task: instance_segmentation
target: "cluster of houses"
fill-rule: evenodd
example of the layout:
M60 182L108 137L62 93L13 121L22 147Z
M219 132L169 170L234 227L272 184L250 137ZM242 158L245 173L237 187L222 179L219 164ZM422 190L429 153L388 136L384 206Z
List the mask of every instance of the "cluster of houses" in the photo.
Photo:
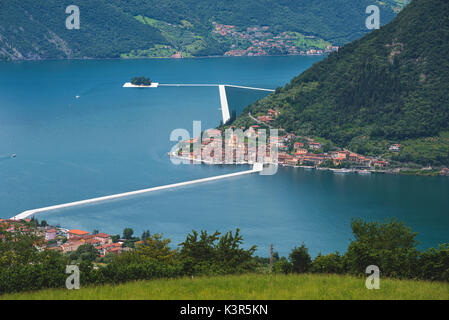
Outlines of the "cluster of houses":
M58 241L52 245L48 245L47 248L53 250L57 250L66 253L76 251L81 245L90 244L99 252L100 258L110 253L115 254L120 254L122 251L122 243L113 243L111 236L105 233L101 233L91 234L86 231L75 229L64 231L62 235L66 235L67 242ZM45 230L45 237L46 241L55 240L58 233L58 229L49 227L51 228Z
M314 153L309 150L318 150L322 147L320 143L316 142L309 142L307 148L304 143L295 142L294 153L280 152L278 156L279 163L290 166L320 166L330 160L334 166L339 166L344 162L348 162L353 166L364 168L376 167L377 168L386 168L389 164L387 161L364 156L346 150L326 152L324 153Z
M308 50L302 50L294 44L298 36L295 37L293 34L287 32L283 32L277 35L269 32L269 26L259 26L249 27L242 31L239 31L236 26L232 25L219 24L215 22L213 22L216 34L230 39L238 41L238 44L232 44L231 49L224 55L231 56L260 56L276 54L305 55L323 55L334 51L338 51L338 46L329 45L324 49L312 48L308 48ZM314 39L314 36L306 36L306 38ZM242 46L242 41L247 44Z
M345 162L349 163L352 167L363 168L385 168L389 166L389 162L382 159L365 156L346 150L340 150L328 152L322 152L323 147L322 144L309 137L298 137L292 133L288 133L280 137L270 137L265 149L266 153L263 155L265 163L276 163L287 166L312 166L317 167L332 163L334 167L340 166ZM207 130L210 138L204 136L200 142L198 138L191 139L181 143L176 153L172 155L188 160L217 164L228 163L250 163L254 162L259 154L252 156L249 151L248 142L233 136L229 139L223 140L222 136L223 132L218 129ZM249 137L253 136L258 138L258 129L262 126L266 126L270 127L270 123L274 121L280 114L278 108L271 108L264 114L260 114L255 118L251 116L258 124L250 126L245 135ZM271 154L270 149L275 146L278 150L277 159L271 159ZM201 142L201 148L195 151L191 149L192 144ZM393 151L400 151L401 145L395 144L389 148ZM236 129L235 126L230 126L230 129ZM240 152L240 157L238 158L237 152ZM243 126L241 130L247 130ZM215 154L215 152L221 152L221 154ZM261 152L256 149L255 153ZM236 148L241 151L235 151Z
M33 233L38 236L43 236L44 242L38 246L43 249L56 250L66 254L77 250L81 245L88 244L92 245L99 253L100 257L104 257L108 254L119 254L128 248L122 248L123 242L119 242L113 243L111 236L105 233L100 233L92 234L86 231L76 229L68 230L62 228L49 226L41 227L43 226L31 227L30 225L31 219L28 218L23 220L0 219L0 225L1 229L13 234L17 232L22 232Z
M264 159L264 163L276 163L288 166L319 166L328 161L332 161L334 166L339 166L344 162L348 162L353 166L364 168L374 167L377 168L386 168L390 163L384 160L365 156L345 150L326 152L319 152L323 147L321 143L310 138L298 137L291 133L278 137L269 137L269 143L266 144ZM252 156L249 151L248 141L237 139L237 135L232 135L230 139L223 140L221 130L214 129L208 131L210 138L204 137L200 142L198 138L183 141L175 154L175 156L188 160L203 162L210 162L215 164L230 163L251 163L256 161L257 154ZM252 125L246 133L247 137L258 136L256 129L260 127L259 125ZM271 159L271 149L275 146L278 149L277 160ZM201 142L201 147L196 153L191 149L191 145ZM257 153L261 151L256 149L252 149ZM214 154L217 152L221 152L221 154ZM232 130L236 128L231 126ZM240 152L239 156L236 152Z
M22 222L19 222L15 220L9 219L0 219L0 229L10 233L21 232L32 232L31 228ZM4 239L6 237L2 234L1 233L0 238L0 239ZM23 220L26 222L30 222L32 220L28 219Z
M255 162L255 158L252 160L249 150L248 143L234 135L227 139L223 139L222 136L223 132L218 129L208 129L206 134L200 141L199 138L192 139L181 142L177 151L172 156L188 160L214 164L218 164L229 163L229 164L238 163L238 164ZM257 137L256 126L252 126L247 133L247 137ZM192 150L191 146L200 142L200 149L198 150ZM242 130L247 129L243 127Z
M268 124L273 121L275 120L275 118L279 116L279 111L275 110L270 108L267 112L267 115L261 115L257 117L257 119L259 122L263 122Z
M224 140L220 129L207 130L210 137L203 137L201 141L197 138L181 142L177 151L169 155L187 160L213 164L250 164L260 160L261 150L266 152L263 156L263 163L275 163L286 166L300 166L328 168L348 167L361 169L365 173L369 169L382 169L386 172L398 173L400 169L387 169L390 165L389 161L378 157L364 156L348 150L334 149L334 151L325 152L322 144L309 137L296 136L292 132L280 137L269 137L265 149L254 148L249 151L248 140L239 138L235 134ZM241 127L242 131L246 131L244 136L258 138L259 134L258 128L272 128L271 124L280 114L278 107L268 109L264 114L258 113L257 118L249 115L257 124L251 125L247 131L245 127ZM387 149L392 152L401 152L402 144L392 144ZM271 149L275 146L278 151L276 159L271 158ZM449 168L444 168L438 173L449 177ZM192 150L191 145L199 142L201 146L198 150ZM235 130L235 125L228 128Z

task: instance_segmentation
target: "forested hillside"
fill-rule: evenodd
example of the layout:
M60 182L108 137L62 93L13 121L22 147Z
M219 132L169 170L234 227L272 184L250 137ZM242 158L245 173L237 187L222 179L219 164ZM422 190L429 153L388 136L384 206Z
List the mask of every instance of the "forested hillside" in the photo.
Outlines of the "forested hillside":
M0 5L0 58L21 59L70 58L97 57L117 57L120 53L132 50L137 47L150 46L156 43L164 43L165 39L158 30L140 23L115 6L108 4L108 1L98 0L77 0L81 13L81 30L66 30L65 21L68 16L65 12L66 7L71 5L74 1L60 0L47 0L43 1L25 0L1 0Z
M198 0L82 0L75 1L81 12L81 30L66 30L65 25L66 15L65 8L75 2L67 0L47 0L43 1L23 0L1 0L0 5L0 59L92 58L141 57L169 56L176 52L180 52L185 56L220 55L234 48L243 50L252 44L248 41L218 34L215 23L234 26L236 32L246 31L248 27L266 27L267 37L274 37L286 31L299 49L319 49L326 45L340 45L360 37L369 30L365 29L366 7L372 4L372 0L321 0L317 1L295 0L230 0L226 1ZM381 23L388 23L408 0L387 0L377 3L381 10ZM275 52L267 51L267 54L279 53L284 55L288 51Z
M253 114L274 107L280 109L281 114L275 121L276 126L307 135L314 135L328 139L340 146L349 148L356 152L374 155L384 154L390 143L403 143L402 151L391 155L392 160L411 161L423 164L449 165L449 159L449 50L449 2L442 0L413 0L391 23L340 49L338 53L334 53L324 60L316 64L294 79L284 88L278 89L276 93L248 108ZM245 122L245 114L236 123Z

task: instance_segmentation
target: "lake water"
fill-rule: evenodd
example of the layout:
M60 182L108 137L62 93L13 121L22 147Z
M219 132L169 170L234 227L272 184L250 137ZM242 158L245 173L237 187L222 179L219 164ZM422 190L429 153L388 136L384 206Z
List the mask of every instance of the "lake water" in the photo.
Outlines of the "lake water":
M227 173L247 169L233 166L173 165L167 155L174 143L169 140L170 132L178 127L192 131L192 120L201 120L203 129L217 126L221 119L218 89L213 87L166 87L154 89L121 89L124 82L137 75L149 75L154 81L162 83L221 83L274 89L285 84L321 57L243 57L229 58L168 60L109 60L0 63L0 217L8 218L25 210ZM305 242L312 254L344 251L351 237L350 224L351 217L362 217L369 220L379 220L389 217L397 217L418 232L422 249L449 241L449 178L439 178L380 175L361 176L353 174L343 175L292 168L281 168L275 176L249 175L193 186L179 188L121 200L39 214L38 218L64 227L88 230L96 229L113 234L121 233L124 227L132 227L137 235L148 228L152 232L162 232L176 244L182 241L190 230L226 231L240 227L247 246L255 244L259 247L258 254L267 257L270 243L284 256L294 246ZM228 100L238 110L258 98L260 94L239 89L228 90ZM17 153L13 160L8 156Z

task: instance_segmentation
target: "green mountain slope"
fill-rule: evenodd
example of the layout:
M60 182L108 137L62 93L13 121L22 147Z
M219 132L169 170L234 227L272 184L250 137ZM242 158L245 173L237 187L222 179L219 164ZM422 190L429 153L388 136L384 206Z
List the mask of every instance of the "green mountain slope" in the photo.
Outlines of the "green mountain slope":
M268 32L275 36L283 32L299 32L298 41L307 36L317 40L306 44L310 48L318 48L324 43L340 45L360 37L367 32L365 27L366 7L373 4L373 0L322 0L318 1L298 0L230 0L226 1L194 0L80 0L75 3L81 10L81 30L65 30L65 8L74 2L67 0L49 0L43 1L21 0L2 0L0 4L0 59L29 59L103 57L138 56L170 56L173 52L180 51L188 55L221 55L233 48L242 49L252 45L249 41L221 36L217 34L213 23L232 25L239 31L244 31L247 27L262 26L268 27ZM408 0L385 0L377 2L381 10L381 23L388 23Z
M250 107L250 111L255 114L274 106L281 109L281 115L275 121L277 126L304 134L322 137L330 140L342 147L347 147L356 152L374 155L384 154L389 144L395 142L403 142L402 151L390 156L395 160L416 162L422 164L449 164L449 65L449 2L442 0L413 0L391 23L345 46L292 80L285 88L278 89L276 93ZM244 122L245 114L237 122Z
M20 59L61 58L106 57L116 57L122 52L130 51L135 48L147 47L157 43L166 43L165 39L158 30L151 27L142 25L131 16L124 14L122 10L102 0L80 0L76 2L81 12L81 30L66 30L65 21L68 16L64 9L74 1L60 0L47 0L43 1L23 0L8 0L0 2L0 58Z

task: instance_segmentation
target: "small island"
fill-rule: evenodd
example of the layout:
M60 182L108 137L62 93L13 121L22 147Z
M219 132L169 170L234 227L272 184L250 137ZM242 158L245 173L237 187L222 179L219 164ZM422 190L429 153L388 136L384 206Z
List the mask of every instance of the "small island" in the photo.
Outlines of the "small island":
M139 77L135 77L131 80L131 84L138 86L151 86L152 82L150 79L143 76Z
M128 82L123 85L123 87L125 87L130 88L128 87L135 88L157 88L159 84L151 81L150 79L143 76L138 76L140 77L135 77L131 79L131 82Z

